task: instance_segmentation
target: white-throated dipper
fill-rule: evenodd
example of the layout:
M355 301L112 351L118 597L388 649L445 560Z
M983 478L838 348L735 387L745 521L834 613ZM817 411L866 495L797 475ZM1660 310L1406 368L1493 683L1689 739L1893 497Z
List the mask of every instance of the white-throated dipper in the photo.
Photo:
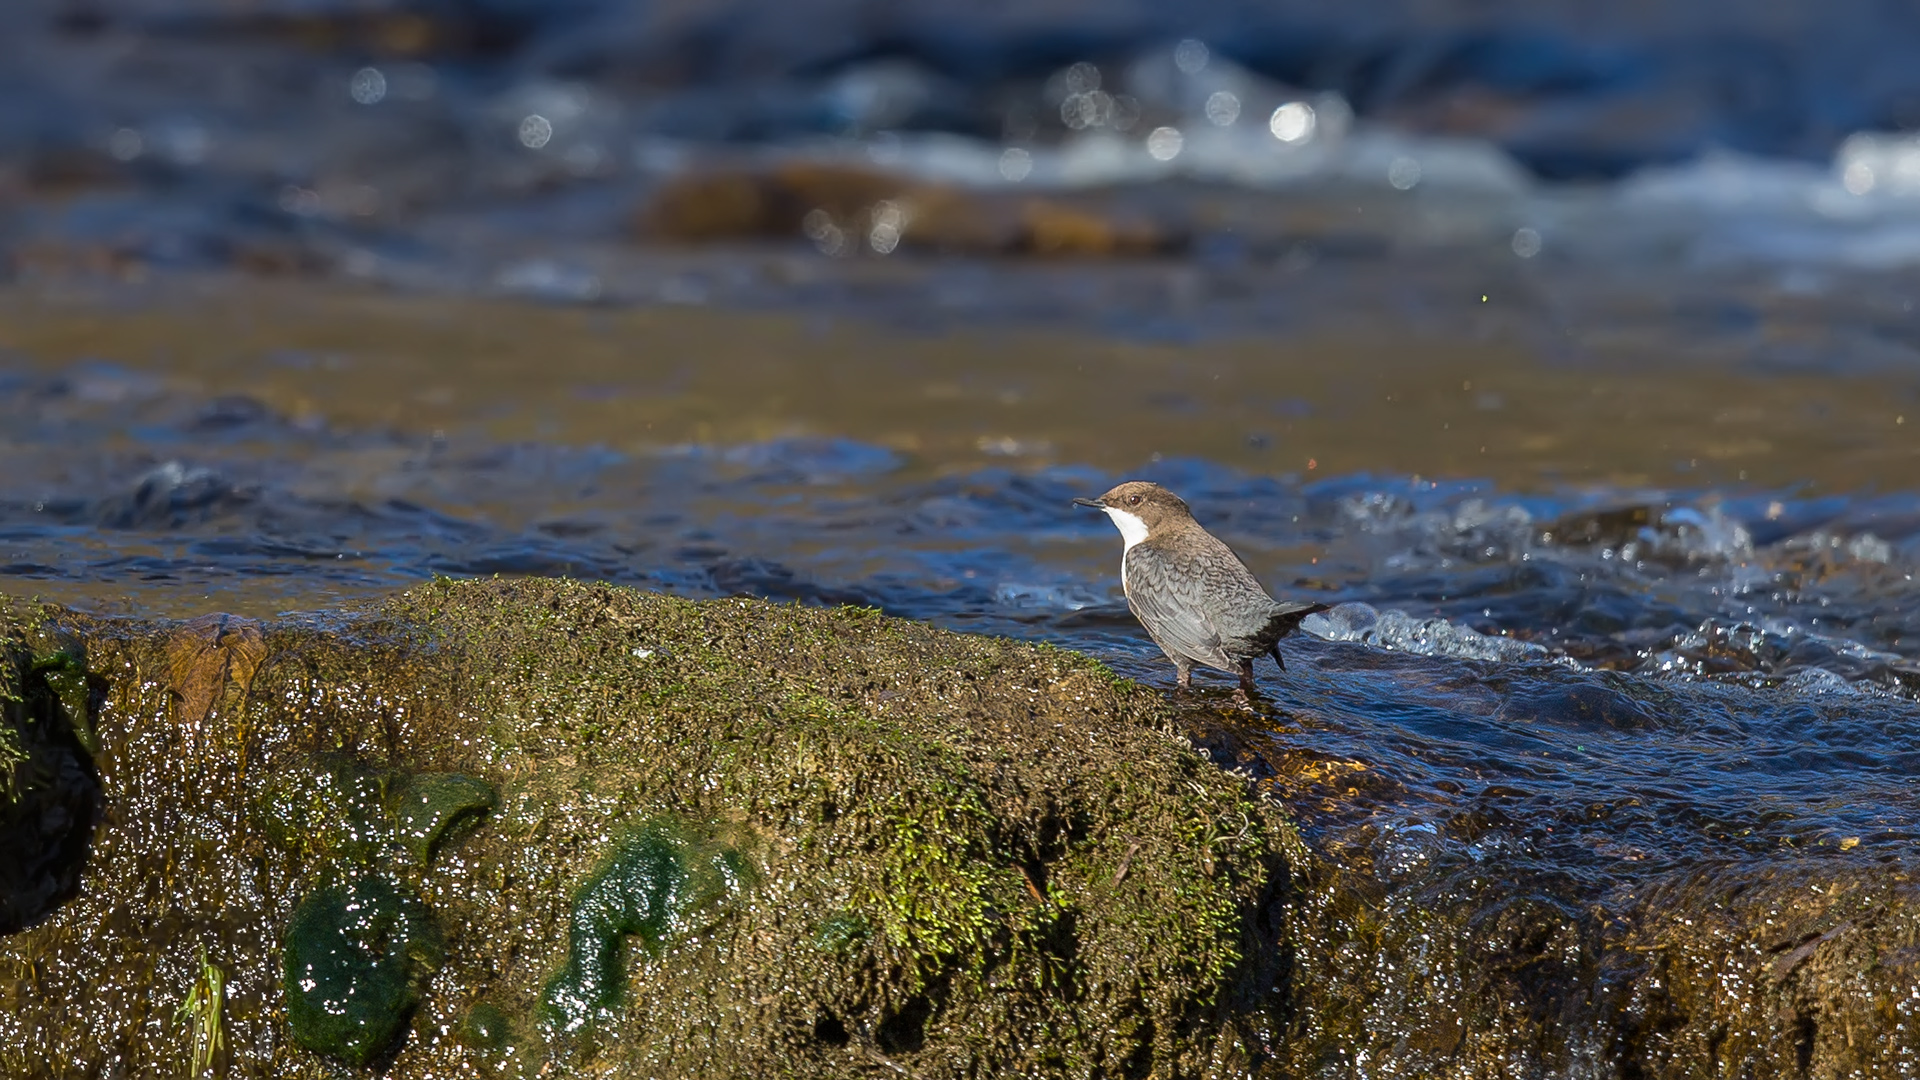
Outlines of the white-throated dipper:
M1119 485L1097 498L1077 498L1073 502L1105 511L1123 536L1122 583L1131 610L1176 668L1179 689L1189 690L1192 666L1198 664L1239 675L1236 699L1247 704L1254 690L1253 659L1268 654L1285 670L1278 643L1308 615L1330 608L1325 604L1274 601L1240 558L1224 543L1203 529L1182 499L1157 484L1132 480Z

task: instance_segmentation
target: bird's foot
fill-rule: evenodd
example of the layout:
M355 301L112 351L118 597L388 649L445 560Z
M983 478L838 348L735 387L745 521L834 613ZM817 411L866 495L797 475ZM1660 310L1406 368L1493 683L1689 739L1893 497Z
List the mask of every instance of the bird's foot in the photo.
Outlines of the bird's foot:
M1233 700L1236 707L1245 712L1254 713L1258 712L1251 694L1245 688L1236 688L1233 693Z

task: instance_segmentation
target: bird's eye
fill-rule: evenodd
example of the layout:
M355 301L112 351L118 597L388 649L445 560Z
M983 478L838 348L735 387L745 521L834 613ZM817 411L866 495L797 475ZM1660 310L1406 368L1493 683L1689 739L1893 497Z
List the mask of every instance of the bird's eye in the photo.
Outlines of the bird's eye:
M1138 505L1142 502L1142 497L1136 494L1128 497L1127 501L1129 505Z

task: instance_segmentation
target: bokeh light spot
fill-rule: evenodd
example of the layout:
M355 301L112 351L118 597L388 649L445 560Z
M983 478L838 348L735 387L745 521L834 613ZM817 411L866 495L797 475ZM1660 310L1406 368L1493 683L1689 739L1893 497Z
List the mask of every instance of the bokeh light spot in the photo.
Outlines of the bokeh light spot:
M1157 161L1170 161L1180 153L1184 142L1183 134L1175 127L1163 126L1153 130L1146 139L1146 150Z
M116 160L124 162L137 159L144 150L144 139L138 131L131 128L120 128L113 132L107 143L108 154Z
M1211 94L1205 105L1205 113L1209 121L1216 126L1223 127L1230 126L1236 122L1242 109L1238 96L1229 91L1222 90Z
M1273 136L1282 142L1292 144L1303 142L1312 137L1316 124L1316 116L1312 106L1304 102L1295 101L1283 104L1274 110L1270 118L1269 129Z
M554 132L553 125L546 117L539 114L530 114L521 121L518 131L518 139L525 147L536 150L544 148L552 139Z
M1174 49L1174 61L1179 70L1189 75L1197 74L1207 67L1210 61L1210 49L1205 43L1196 39L1184 39Z
M1026 149L1011 147L1003 151L998 164L999 174L1007 181L1017 183L1023 180L1030 174L1032 167L1032 156Z
M388 86L386 77L380 69L373 67L365 67L355 72L349 81L349 94L356 103L369 106L379 103L387 96Z

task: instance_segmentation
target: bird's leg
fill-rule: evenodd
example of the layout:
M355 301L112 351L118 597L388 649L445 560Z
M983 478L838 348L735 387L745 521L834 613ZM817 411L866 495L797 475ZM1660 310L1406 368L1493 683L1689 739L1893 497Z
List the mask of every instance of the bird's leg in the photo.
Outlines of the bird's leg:
M1244 708L1252 709L1252 697L1257 691L1252 668L1252 658L1240 660L1237 667L1237 673L1239 677L1239 685L1234 694L1234 700Z
M1191 663L1177 658L1175 662L1177 677L1177 689L1182 695L1191 691Z

